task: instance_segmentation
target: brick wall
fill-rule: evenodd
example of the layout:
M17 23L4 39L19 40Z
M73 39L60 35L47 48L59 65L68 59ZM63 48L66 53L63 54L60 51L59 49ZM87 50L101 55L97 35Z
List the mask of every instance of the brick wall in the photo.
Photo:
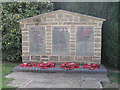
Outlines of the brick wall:
M20 23L22 31L22 58L23 62L37 62L44 61L61 62L66 62L71 61L85 63L96 63L100 64L101 62L101 30L103 21L101 20L97 20L97 19L84 16L82 16L75 14L63 12L61 12L57 11L59 12L50 13L40 16L27 19L22 21L21 19ZM94 30L94 56L76 56L76 28L79 26L93 26ZM54 26L68 26L70 29L70 55L61 56L53 55L52 54L52 27ZM30 25L39 26L44 26L46 31L46 55L37 55L35 56L29 55L29 46L28 29Z

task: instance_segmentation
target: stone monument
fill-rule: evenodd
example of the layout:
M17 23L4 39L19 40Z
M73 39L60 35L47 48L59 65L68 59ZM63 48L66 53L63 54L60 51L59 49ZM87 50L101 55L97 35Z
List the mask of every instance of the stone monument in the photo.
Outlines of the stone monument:
M89 63L95 63L100 64L101 62L101 54L102 26L104 20L105 22L105 19L100 18L71 12L63 10L59 10L55 11L43 14L28 18L20 20L19 21L22 31L22 58L23 62L36 62L47 61L59 63L62 62L70 62Z

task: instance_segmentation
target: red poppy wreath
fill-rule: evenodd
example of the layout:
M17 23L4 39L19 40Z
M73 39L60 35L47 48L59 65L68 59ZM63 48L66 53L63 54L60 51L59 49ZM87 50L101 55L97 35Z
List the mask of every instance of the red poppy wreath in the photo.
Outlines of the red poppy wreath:
M55 64L51 62L42 62L38 63L37 67L42 68L51 68L55 67Z
M101 68L100 67L100 66L96 64L84 64L82 67L86 69L91 69L92 70Z
M60 66L61 68L66 69L72 69L79 68L79 65L76 63L68 62L66 63L62 63Z
M21 62L20 67L35 67L37 65L34 63L22 63Z

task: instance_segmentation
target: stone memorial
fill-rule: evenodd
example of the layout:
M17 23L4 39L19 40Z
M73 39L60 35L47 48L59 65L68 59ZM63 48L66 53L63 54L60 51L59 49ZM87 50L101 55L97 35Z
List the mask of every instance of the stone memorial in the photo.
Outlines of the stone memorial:
M47 61L59 63L60 62L71 62L90 63L95 63L100 64L101 62L101 54L102 26L104 20L105 22L105 19L100 18L71 12L62 10L59 10L55 11L39 15L24 19L20 20L19 21L22 31L22 58L23 62L36 62Z

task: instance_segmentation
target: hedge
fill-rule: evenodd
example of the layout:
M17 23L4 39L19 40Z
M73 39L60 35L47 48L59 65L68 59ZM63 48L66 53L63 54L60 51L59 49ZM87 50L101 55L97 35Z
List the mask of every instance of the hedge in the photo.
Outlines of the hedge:
M6 61L10 61L17 62L21 61L22 50L21 45L21 31L19 23L17 22L18 20L30 17L41 14L47 12L49 12L53 10L53 4L48 2L4 2L6 3L2 3L3 10L2 11L2 20L1 18L2 22L1 21L2 28L1 26L2 34L2 51L3 57L2 59Z

